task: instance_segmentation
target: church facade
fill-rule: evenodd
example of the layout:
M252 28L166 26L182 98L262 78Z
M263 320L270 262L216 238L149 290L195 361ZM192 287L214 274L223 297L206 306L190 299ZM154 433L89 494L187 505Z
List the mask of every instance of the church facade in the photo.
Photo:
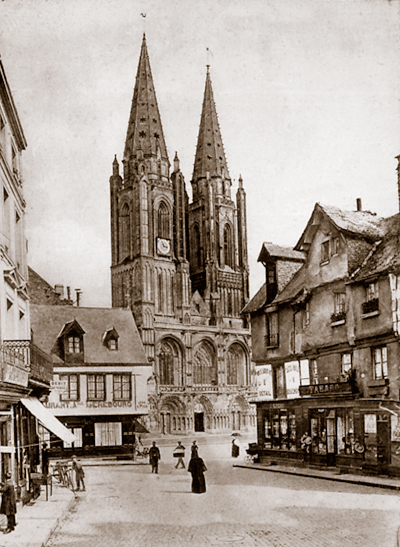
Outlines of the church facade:
M151 431L166 434L182 434L194 432L221 432L248 428L255 425L255 411L248 401L252 394L250 330L241 311L249 299L246 219L246 197L241 176L235 202L232 198L232 183L227 166L208 67L192 181L192 199L190 203L177 153L171 170L158 107L145 36L143 37L122 163L114 159L110 181L112 261L111 270L113 307L131 307L142 339L147 357L153 366L153 373L149 381L149 415L147 425Z

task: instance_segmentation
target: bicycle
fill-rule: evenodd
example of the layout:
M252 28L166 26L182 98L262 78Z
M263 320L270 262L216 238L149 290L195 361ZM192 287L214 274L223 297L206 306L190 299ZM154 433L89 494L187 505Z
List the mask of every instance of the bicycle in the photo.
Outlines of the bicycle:
M141 451L140 448L135 448L135 459L136 457L141 458L147 458L149 455L149 448L145 447L143 447Z
M254 464L257 457L256 455L246 454L244 458L245 463L250 464Z

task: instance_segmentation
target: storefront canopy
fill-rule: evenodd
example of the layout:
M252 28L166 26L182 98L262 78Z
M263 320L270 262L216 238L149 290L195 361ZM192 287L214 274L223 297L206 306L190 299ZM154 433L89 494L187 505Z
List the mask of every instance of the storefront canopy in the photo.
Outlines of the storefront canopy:
M44 427L65 442L72 443L76 441L75 436L53 415L51 411L46 408L36 397L29 397L27 398L22 398L21 402L28 410L31 414L35 416Z

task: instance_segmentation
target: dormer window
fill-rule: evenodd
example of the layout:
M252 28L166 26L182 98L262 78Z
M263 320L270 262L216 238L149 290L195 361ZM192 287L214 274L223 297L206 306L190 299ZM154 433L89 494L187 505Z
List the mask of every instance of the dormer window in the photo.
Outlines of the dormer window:
M82 362L84 358L84 346L83 339L85 332L79 323L74 319L64 325L58 337L60 356L62 358L67 362L73 363L78 362Z
M69 336L68 339L68 353L80 353L81 351L80 338L76 336Z
M109 349L113 351L116 351L117 349L117 340L113 338L109 340L108 345Z
M118 333L114 327L110 329L109 329L104 333L103 338L103 344L111 351L117 351L118 349L118 340L119 336Z

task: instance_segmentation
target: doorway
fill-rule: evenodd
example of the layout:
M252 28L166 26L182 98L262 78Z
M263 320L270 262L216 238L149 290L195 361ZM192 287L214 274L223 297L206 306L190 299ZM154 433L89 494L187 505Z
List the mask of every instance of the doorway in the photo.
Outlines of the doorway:
M194 415L194 428L195 432L204 432L204 412L195 412Z
M380 473L387 473L390 462L390 434L389 417L386 413L382 413L377 415L377 457L378 469Z

